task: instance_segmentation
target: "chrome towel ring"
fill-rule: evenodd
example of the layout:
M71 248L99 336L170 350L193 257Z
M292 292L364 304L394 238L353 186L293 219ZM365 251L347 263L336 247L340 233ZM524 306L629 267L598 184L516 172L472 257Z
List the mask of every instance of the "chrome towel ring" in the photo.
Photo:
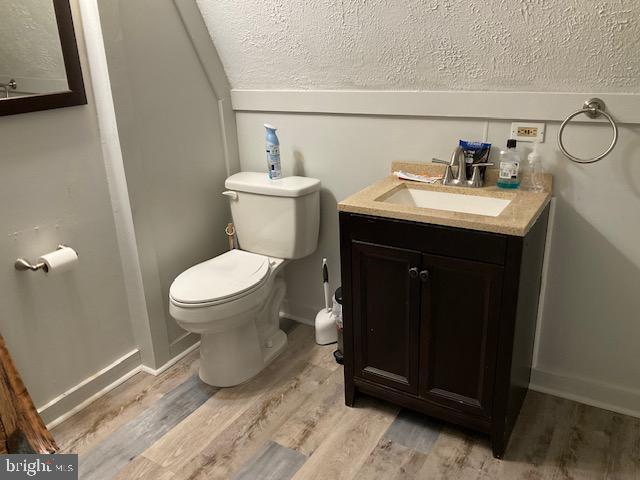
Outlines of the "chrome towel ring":
M557 142L560 149L567 158L577 163L581 163L585 164L597 162L609 154L616 145L618 137L618 128L610 114L605 111L606 107L604 101L598 98L591 98L584 102L583 108L573 113L567 117L561 125L558 134ZM563 131L566 126L573 118L583 113L594 119L600 117L601 115L605 116L612 126L613 132L612 140L610 145L604 152L599 155L589 159L584 159L571 155L566 149L562 140Z

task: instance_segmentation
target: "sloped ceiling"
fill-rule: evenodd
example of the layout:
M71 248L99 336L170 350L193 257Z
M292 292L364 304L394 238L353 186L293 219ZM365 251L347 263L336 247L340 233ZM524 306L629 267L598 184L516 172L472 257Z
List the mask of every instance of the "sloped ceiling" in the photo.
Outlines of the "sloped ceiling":
M625 0L282 0L196 0L233 86L238 89L377 89L400 90L463 90L617 92L640 93L640 1Z

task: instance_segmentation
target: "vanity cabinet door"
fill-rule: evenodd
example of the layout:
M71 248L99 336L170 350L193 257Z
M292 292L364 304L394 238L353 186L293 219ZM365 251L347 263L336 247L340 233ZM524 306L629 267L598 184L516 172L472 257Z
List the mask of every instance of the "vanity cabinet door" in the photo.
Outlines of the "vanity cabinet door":
M353 302L354 376L368 381L414 394L418 393L418 365L420 288L419 271L421 254L417 251L352 241L352 281L351 290Z
M435 403L486 417L490 416L493 391L499 317L499 307L502 289L502 267L492 264L432 255L423 255L420 276L422 287L421 297L420 386L420 396Z

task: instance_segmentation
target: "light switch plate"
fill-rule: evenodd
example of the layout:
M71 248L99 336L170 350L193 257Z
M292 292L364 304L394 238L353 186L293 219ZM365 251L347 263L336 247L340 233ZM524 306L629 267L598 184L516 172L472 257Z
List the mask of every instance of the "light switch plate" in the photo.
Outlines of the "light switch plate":
M519 142L536 142L543 143L544 141L545 123L523 122L513 122L511 125L511 134L510 138L517 140Z

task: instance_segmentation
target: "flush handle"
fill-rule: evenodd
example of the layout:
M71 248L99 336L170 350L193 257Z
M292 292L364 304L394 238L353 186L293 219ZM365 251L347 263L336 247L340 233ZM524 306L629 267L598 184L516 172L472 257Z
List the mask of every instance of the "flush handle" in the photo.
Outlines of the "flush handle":
M237 200L238 199L238 195L237 192L233 191L224 191L222 194L228 197L233 200Z

